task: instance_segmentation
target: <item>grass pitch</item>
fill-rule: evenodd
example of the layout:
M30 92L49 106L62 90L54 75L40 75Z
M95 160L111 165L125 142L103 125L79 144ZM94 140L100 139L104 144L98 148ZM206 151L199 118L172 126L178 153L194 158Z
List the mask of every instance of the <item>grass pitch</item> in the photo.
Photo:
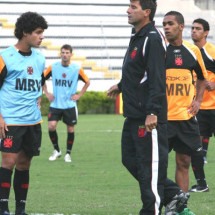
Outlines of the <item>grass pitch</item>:
M141 207L139 188L138 184L121 164L121 147L120 145L121 131L124 119L121 115L80 115L78 123L75 129L75 141L72 153L72 163L65 163L63 157L66 150L66 138L67 134L66 127L61 121L58 125L58 136L62 153L62 157L52 162L48 160L53 150L47 131L47 120L44 116L43 131L43 138L41 152L41 156L33 158L30 177L30 186L27 203L26 212L30 214L52 214L85 215L137 215ZM214 138L210 141L208 157L208 164L205 165L205 170L210 192L206 193L191 193L191 197L189 201L189 207L197 215L215 215L214 197L215 183L214 181L215 173L214 169L215 165L215 157L213 156L215 152ZM174 153L172 152L169 159L169 177L174 179L175 166ZM14 211L14 194L11 189L10 206L11 213ZM193 174L190 170L190 186L196 183Z

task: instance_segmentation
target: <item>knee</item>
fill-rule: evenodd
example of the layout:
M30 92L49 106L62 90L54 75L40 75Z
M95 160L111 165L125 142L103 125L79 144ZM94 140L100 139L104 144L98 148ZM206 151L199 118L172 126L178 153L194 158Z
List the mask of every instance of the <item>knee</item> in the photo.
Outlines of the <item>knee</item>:
M12 171L13 170L15 165L16 165L16 158L14 157L8 156L4 156L4 158L2 158L1 166L6 169L8 169Z
M187 169L188 171L191 161L191 157L187 155L179 155L181 156L177 157L176 161L176 165L178 170L183 170Z
M55 131L56 130L56 126L52 124L49 124L48 126L48 130L51 131Z

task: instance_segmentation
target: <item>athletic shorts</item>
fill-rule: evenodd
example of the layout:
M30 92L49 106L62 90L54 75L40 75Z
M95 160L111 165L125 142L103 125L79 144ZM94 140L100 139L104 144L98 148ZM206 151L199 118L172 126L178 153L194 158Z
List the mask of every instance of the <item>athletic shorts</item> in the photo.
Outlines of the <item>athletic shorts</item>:
M211 137L213 134L215 137L215 110L199 110L198 114L197 115L197 119L199 124L200 134L202 136Z
M63 122L67 125L73 125L77 124L77 108L75 107L67 109L59 109L50 107L48 117L48 121L58 121L62 119L63 119Z
M26 153L26 155L30 157L34 156L38 156L40 153L42 135L41 128L41 124L35 124L37 125L25 126L8 126L8 131L6 131L6 138L2 139L0 147L0 151L4 152L13 153L17 153L22 150Z
M197 121L195 117L192 117L192 118L188 120L178 121L168 121L168 125L167 127L169 148L170 152L172 149L177 152L183 154L191 155L193 153L197 151L200 151L202 148L200 137L199 126Z

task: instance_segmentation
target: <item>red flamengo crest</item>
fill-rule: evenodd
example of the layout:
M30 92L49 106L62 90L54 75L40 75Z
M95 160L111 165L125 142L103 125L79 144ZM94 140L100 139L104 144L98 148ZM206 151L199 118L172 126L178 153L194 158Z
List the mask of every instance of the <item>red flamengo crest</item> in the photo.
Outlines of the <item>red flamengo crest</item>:
M29 66L27 69L27 73L30 75L34 74L33 73L33 67Z
M11 138L5 138L3 144L4 147L7 148L11 148L13 144L13 142Z
M177 66L181 66L183 64L183 60L181 56L179 55L180 56L175 56L175 63Z
M133 59L136 57L137 51L137 47L135 47L133 51L132 50L130 57L131 55L132 60Z
M147 133L146 129L144 125L140 126L139 125L138 132L138 137L145 137Z

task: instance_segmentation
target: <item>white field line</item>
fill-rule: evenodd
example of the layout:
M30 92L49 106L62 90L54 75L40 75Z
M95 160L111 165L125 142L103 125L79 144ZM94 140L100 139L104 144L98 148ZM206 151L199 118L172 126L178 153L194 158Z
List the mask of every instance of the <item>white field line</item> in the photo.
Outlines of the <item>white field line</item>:
M85 129L78 131L76 129L75 133L90 133L94 132L103 133L120 133L123 131L121 130L114 130L110 129L102 130L86 130ZM67 133L66 127L65 130L58 130L57 128L57 132L63 133ZM42 131L45 133L48 133L48 129Z

